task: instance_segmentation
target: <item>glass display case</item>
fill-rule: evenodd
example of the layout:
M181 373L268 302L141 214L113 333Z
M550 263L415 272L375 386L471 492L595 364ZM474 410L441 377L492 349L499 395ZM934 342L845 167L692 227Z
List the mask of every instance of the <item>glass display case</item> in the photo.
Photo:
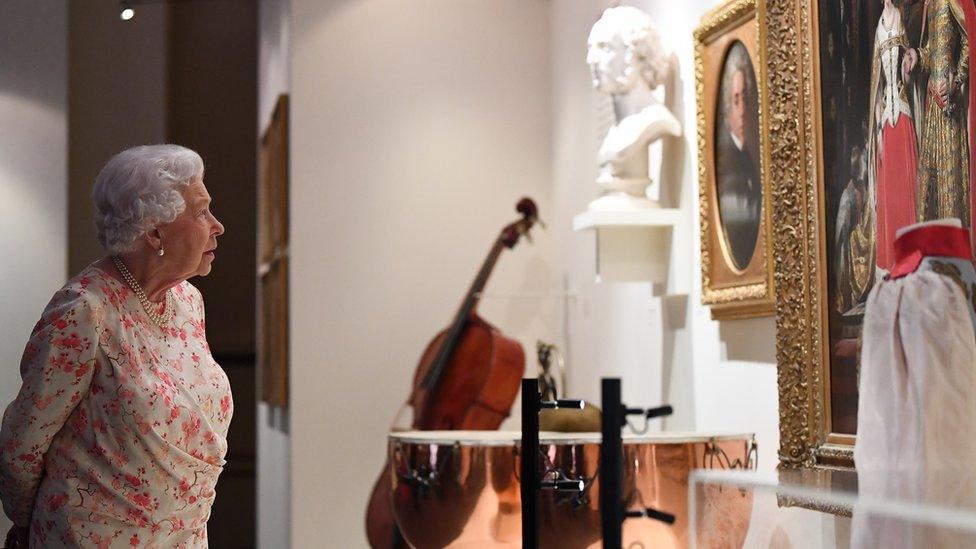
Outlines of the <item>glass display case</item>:
M690 523L695 535L690 537L692 547L832 548L903 547L976 547L976 506L973 502L973 473L945 474L936 479L921 479L909 471L863 478L859 490L858 473L848 470L815 470L809 469L765 473L745 471L700 470L693 473L689 493Z

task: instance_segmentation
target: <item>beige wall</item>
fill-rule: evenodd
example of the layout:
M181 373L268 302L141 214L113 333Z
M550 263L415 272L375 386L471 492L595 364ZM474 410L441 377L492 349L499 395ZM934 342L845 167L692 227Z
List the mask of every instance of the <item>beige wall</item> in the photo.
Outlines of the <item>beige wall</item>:
M291 530L292 547L365 547L363 520L368 494L385 455L385 433L408 388L417 361L429 338L446 325L501 226L514 219L513 205L522 194L538 200L543 217L550 220L549 73L548 3L541 0L451 0L330 2L291 0L292 179ZM504 253L489 286L489 291L547 291L560 283L551 261L552 235L539 231L535 243ZM561 334L554 305L496 298L483 304L483 316L520 338L532 357L535 338Z
M551 3L552 61L553 175L552 182L555 207L553 231L557 246L557 262L577 297L566 318L571 334L569 349L571 367L569 386L573 394L598 403L601 377L622 377L622 399L635 406L668 402L675 406L675 415L655 425L678 429L695 428L694 387L692 380L692 336L689 321L694 250L691 206L697 203L692 179L694 171L685 170L691 154L685 139L666 140L663 151L667 157L662 173L653 175L661 183L662 206L683 209L686 214L682 224L673 231L668 284L653 289L649 282L597 282L594 232L572 232L572 217L586 210L588 203L598 195L596 152L614 114L608 97L594 92L585 59L588 31L610 2L557 0ZM687 115L680 86L669 105L683 122ZM670 10L674 15L694 10L683 6Z
M572 348L575 358L571 388L584 396L597 395L599 376L618 371L624 378L624 396L646 402L659 398L673 404L677 414L663 424L665 428L756 432L759 440L761 468L770 472L777 464L778 434L774 318L713 322L708 308L701 304L698 228L696 110L692 32L705 12L722 3L718 0L696 0L678 5L664 0L633 0L625 4L638 7L652 15L665 43L678 57L679 70L670 107L684 126L684 136L665 144L661 175L663 205L682 209L686 215L672 242L670 278L666 290L650 288L648 284L595 284L592 235L571 234L568 221L596 195L594 153L602 136L596 113L606 109L606 100L591 89L583 48L590 28L611 1L554 0L553 5L554 189L558 218L560 258L573 285L579 287L581 305L569 319L575 328Z
M579 286L582 305L570 321L577 326L572 346L576 360L571 386L585 396L597 390L599 376L618 370L624 377L625 398L637 398L644 402L658 397L673 404L677 413L662 425L666 428L757 432L760 445L760 464L766 471L775 467L778 442L774 318L712 322L709 309L701 304L698 228L696 110L692 33L704 13L720 3L716 0L697 0L679 5L663 0L637 0L626 2L651 14L667 46L675 53L679 65L669 106L684 126L684 136L664 144L661 180L662 205L682 209L686 214L672 241L670 278L666 288L651 289L649 284L595 284L592 235L569 234L568 220L596 196L594 154L602 134L595 114L606 108L606 100L591 89L582 51L589 29L610 2L557 0L553 4L554 66L554 190L564 235L560 240L560 250L572 283ZM609 355L619 358L605 365L598 358ZM628 386L636 392L627 397Z
M429 2L407 8L390 1L317 3L310 0L292 0L293 186L293 342L291 432L291 534L294 547L312 547L324 531L337 546L362 546L362 508L381 459L383 434L402 397L423 343L450 316L496 225L510 206L509 195L531 192L543 198L543 216L552 227L536 248L516 251L503 259L490 291L514 290L561 291L564 287L575 296L565 301L486 303L485 315L531 345L538 336L563 345L569 355L571 393L597 401L600 376L619 375L624 379L624 398L637 405L668 401L677 409L664 428L757 432L762 470L773 470L778 444L774 319L715 322L701 303L698 255L697 184L692 30L718 0L697 0L680 6L661 0L627 2L650 12L680 61L671 106L687 132L664 147L662 202L685 211L684 224L674 232L668 285L596 283L593 234L571 232L571 220L596 194L594 156L605 129L606 101L592 90L584 60L586 35L609 1L494 2L490 10L479 2ZM336 493L347 495L340 506L331 502Z
M165 142L166 46L167 8L163 5L138 6L136 17L126 23L119 18L119 3L113 0L69 0L68 5L69 96L68 161L69 201L68 224L69 238L68 271L73 274L102 255L95 235L91 189L95 176L111 156L130 146Z
M759 468L770 473L777 465L778 429L774 318L715 322L701 302L698 228L696 106L692 33L702 14L720 4L720 0L695 0L678 4L664 0L635 0L624 3L650 12L662 35L663 42L676 53L679 65L671 108L683 125L685 135L666 144L661 174L663 206L683 209L684 225L675 231L672 243L670 278L666 289L652 289L648 283L602 284L593 282L595 256L593 234L572 234L569 220L596 196L594 156L603 131L597 113L607 112L607 101L591 89L583 48L590 28L611 1L552 0L553 70L553 184L558 264L565 269L571 286L579 289L579 306L571 311L573 369L570 384L574 393L589 398L598 397L599 377L618 373L623 379L625 398L649 404L658 399L673 404L676 414L660 426L667 429L755 432L759 443ZM800 543L809 532L758 527L747 546L768 546L774 533ZM755 516L777 512L767 499L759 499ZM824 539L832 539L833 521L824 521Z
M0 411L14 398L21 385L19 363L31 330L51 296L64 282L67 269L67 58L66 44L67 8L60 0L15 0L0 3L0 126L4 128L0 135L0 257L4 258L0 273L0 381ZM0 534L6 534L11 522L0 512Z
M701 304L698 229L696 116L692 32L705 12L720 3L716 0L698 0L677 5L663 0L637 0L625 3L650 12L666 44L677 56L679 69L667 103L684 126L685 136L664 143L661 172L653 174L661 183L662 206L679 208L685 213L682 225L673 232L668 285L656 288L646 283L595 283L594 235L571 232L571 219L597 195L595 153L606 127L607 99L593 91L584 58L586 38L593 23L611 1L555 0L552 4L553 66L553 184L558 263L566 270L570 286L579 292L578 305L570 311L572 369L570 385L573 392L586 398L598 398L600 376L621 375L625 400L647 404L665 400L675 407L675 416L661 423L663 428L757 432L762 469L772 470L777 461L778 419L773 318L719 322L711 321L709 309Z

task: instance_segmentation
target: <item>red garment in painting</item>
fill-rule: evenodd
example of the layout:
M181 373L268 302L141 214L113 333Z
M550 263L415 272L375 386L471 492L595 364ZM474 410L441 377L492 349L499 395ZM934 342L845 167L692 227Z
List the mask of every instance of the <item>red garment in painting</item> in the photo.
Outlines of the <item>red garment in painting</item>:
M878 266L886 270L890 270L894 261L894 245L896 230L916 222L916 196L917 152L915 131L910 117L901 114L894 127L884 124L877 159L877 230L876 234Z

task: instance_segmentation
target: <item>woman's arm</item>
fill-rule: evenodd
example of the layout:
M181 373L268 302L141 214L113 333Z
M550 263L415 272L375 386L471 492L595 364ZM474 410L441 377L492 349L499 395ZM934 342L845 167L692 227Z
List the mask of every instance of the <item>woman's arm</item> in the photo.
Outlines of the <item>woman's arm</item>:
M962 88L967 82L969 74L969 46L965 26L960 30L959 55L957 62L956 70L952 84L953 86L949 93Z
M25 349L21 364L22 386L16 398L6 408L0 428L0 497L4 510L16 526L25 527L29 525L37 489L43 474L44 457L53 439L78 404L87 393L97 364L95 358L98 346L96 310L83 296L72 291L54 297L35 329Z

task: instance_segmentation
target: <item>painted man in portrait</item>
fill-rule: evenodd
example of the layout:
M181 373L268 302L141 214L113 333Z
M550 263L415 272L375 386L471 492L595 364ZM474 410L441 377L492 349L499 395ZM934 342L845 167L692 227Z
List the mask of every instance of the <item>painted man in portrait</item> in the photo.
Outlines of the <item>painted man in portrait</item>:
M730 255L737 269L745 269L750 262L755 249L758 236L762 198L762 187L757 163L758 131L747 123L750 108L758 110L754 73L746 48L739 43L730 48L723 71L720 92L722 122L718 126L716 141L716 158L717 190L720 214Z
M854 147L850 154L850 170L851 176L841 195L835 229L835 282L834 305L838 313L847 314L863 314L863 305L875 281L876 243L875 233L876 223L868 182L867 154L860 147Z
M929 0L924 4L921 37L918 48L909 50L904 57L903 70L906 75L916 72L923 114L918 125L920 134L917 198L918 219L922 221L945 218L959 218L967 228L973 226L972 207L973 201L970 151L973 135L974 96L970 42L976 32L976 7L971 0Z

